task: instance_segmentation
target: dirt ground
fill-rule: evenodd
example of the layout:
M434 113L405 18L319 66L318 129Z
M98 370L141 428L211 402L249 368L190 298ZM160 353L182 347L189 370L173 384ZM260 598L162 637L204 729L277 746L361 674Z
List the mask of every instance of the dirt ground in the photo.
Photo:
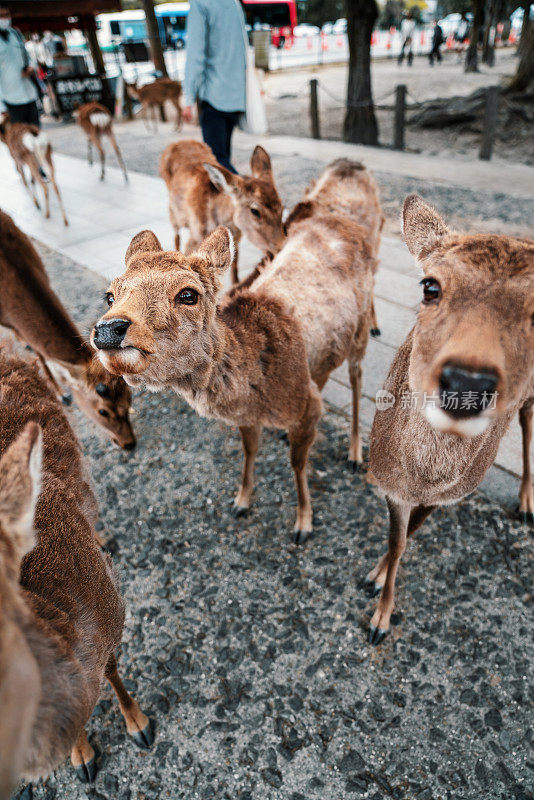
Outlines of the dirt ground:
M414 58L413 67L398 66L395 59L372 62L372 80L381 144L390 145L393 139L393 106L395 86L402 83L407 86L410 107L406 132L406 149L431 155L473 154L474 158L478 157L482 130L481 122L477 121L440 129L423 129L409 125L411 113L417 109L417 103L428 99L467 95L479 88L498 84L514 73L518 61L511 49L497 51L495 67L491 68L481 64L479 73L466 74L456 54L445 52L443 62L430 68L427 57ZM347 77L347 65L310 68L269 74L265 78L266 101L270 133L310 137L309 98L309 80L313 77L319 79L319 100L321 136L326 139L341 139L344 114ZM501 106L503 110L502 123L495 142L494 155L501 158L530 164L534 163L534 121L529 123L513 114L503 99ZM384 105L389 106L387 110L380 109Z

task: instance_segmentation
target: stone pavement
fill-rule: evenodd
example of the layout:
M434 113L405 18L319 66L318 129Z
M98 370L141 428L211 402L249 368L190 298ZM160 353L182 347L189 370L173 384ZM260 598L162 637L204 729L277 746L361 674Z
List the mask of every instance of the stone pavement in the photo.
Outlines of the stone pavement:
M86 161L59 153L55 154L56 172L70 221L68 229L63 227L53 197L51 219L46 220L37 212L22 185L6 150L0 150L0 171L3 187L1 205L29 235L108 279L122 272L125 251L133 235L143 228L153 229L166 247L173 247L172 229L168 220L166 192L161 179L138 172L130 172L130 182L126 187L120 171L108 165L105 183L99 182L97 166L90 168ZM507 174L507 198L521 207L531 203L534 183L534 168L496 160L489 163L471 162L465 159L426 158L421 156L341 143L273 136L258 138L273 156L277 181L281 178L280 171L290 167L293 182L291 202L296 202L310 177L293 179L299 172L308 176L312 162L317 174L323 164L343 155L360 159L375 171L434 182L454 195L467 185L473 193L491 192ZM383 236L376 282L376 307L382 335L379 339L371 339L363 366L362 424L365 433L369 431L375 410L374 398L385 377L395 351L413 324L420 296L419 275L403 242L395 236ZM516 503L517 478L521 470L520 428L515 419L500 448L496 464L485 479L483 489L510 508ZM323 393L327 403L334 412L349 414L351 401L347 368L344 364L332 376ZM245 275L258 260L259 252L244 240L241 253L241 274ZM81 134L71 127L50 131L53 142L75 139ZM236 152L251 151L258 139L237 132ZM138 137L141 148L146 133L140 121L128 124L128 137ZM161 151L169 138L178 138L168 125L163 127L167 136L162 136ZM183 137L198 136L198 129L187 125ZM118 125L119 140L126 126Z

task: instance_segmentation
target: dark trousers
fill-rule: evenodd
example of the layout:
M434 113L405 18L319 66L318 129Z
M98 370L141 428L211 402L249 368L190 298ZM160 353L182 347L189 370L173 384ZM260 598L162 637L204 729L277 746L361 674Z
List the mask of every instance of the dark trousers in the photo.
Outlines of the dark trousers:
M413 61L412 40L408 39L403 42L402 46L401 51L398 57L398 64L402 65L405 55L405 49L408 48L407 56L407 60L408 66L411 66Z
M440 44L436 44L434 45L433 45L432 49L429 54L429 59L430 65L433 65L434 61L434 55L439 63L440 61L441 63L442 57L440 50Z
M201 101L200 106L200 123L204 142L210 146L218 162L232 172L236 174L238 173L231 163L230 159L231 155L231 139L234 127L238 122L241 112L226 112L218 110L205 101Z
M26 123L35 125L38 127L40 126L38 109L36 101L23 104L12 104L5 102L4 103L9 113L11 123Z

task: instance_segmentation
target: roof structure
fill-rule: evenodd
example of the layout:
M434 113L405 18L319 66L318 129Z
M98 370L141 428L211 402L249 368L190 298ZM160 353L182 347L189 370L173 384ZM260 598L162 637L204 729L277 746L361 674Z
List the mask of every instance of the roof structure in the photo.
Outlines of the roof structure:
M106 11L120 10L120 0L6 0L6 4L10 8L14 26L25 32L39 32L44 30L61 31L73 28L77 28L85 30L95 28L94 18L96 14Z

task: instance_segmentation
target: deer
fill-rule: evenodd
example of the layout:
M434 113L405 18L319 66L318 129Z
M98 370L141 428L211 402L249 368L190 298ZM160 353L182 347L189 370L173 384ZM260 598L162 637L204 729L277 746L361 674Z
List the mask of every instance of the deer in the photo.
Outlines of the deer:
M88 102L78 107L74 113L77 122L87 137L88 151L88 162L92 167L93 161L92 145L94 145L100 155L101 169L100 180L103 181L105 177L105 163L106 157L104 148L102 144L102 137L107 136L115 152L126 183L128 183L128 176L121 152L112 127L112 115L106 107L96 102Z
M403 237L422 272L423 295L417 321L394 358L384 388L389 402L375 414L370 441L370 472L387 501L390 521L389 549L367 577L368 586L380 597L369 627L369 642L377 646L388 632L393 607L396 575L408 539L438 506L452 504L474 491L495 459L500 442L513 416L518 412L523 438L523 476L520 488L520 512L524 522L534 522L534 500L529 453L532 431L532 409L534 402L534 241L499 235L466 235L451 230L435 209L415 194L406 198L403 211Z
M375 263L365 230L346 216L327 213L321 205L312 200L293 212L285 245L253 283L219 300L221 278L236 257L229 228L218 226L191 255L163 250L152 231L142 231L133 238L125 255L126 272L111 282L107 296L109 308L92 330L91 340L104 367L113 374L122 375L130 386L146 385L150 390L173 389L202 416L213 417L239 428L245 456L240 488L233 504L236 517L246 513L251 503L255 459L263 426L287 430L297 493L297 512L293 538L296 545L306 542L312 530L312 510L306 474L307 461L322 408L320 393L331 371L348 358L354 401L354 417L349 458L362 462L362 449L357 420L361 380L361 361L368 341ZM357 180L360 164L350 173L344 161L340 180Z
M179 81L161 77L148 84L139 87L136 83L131 84L125 83L126 90L130 98L137 100L141 104L145 121L145 126L149 129L148 123L151 116L155 132L157 132L157 113L158 107L162 106L168 99L176 109L176 130L180 130L182 126L182 110L180 101L182 92L182 87Z
M116 695L129 734L138 746L148 749L154 740L153 725L124 687L118 671L116 653L122 638L125 609L110 556L101 550L94 534L97 506L79 444L49 384L40 376L37 367L9 354L5 346L0 348L0 567L0 799L7 800L18 779L30 781L45 777L69 755L79 777L83 782L93 782L97 771L95 752L84 728L99 698L104 678L110 683Z
M31 347L39 357L48 376L60 395L59 383L66 381L80 409L88 418L105 430L115 444L126 450L132 450L137 443L129 419L131 392L123 380L106 372L99 360L95 358L93 349L83 337L58 297L51 288L43 262L29 238L17 227L11 218L0 209L0 281L2 292L0 303L0 324L14 332L19 339Z
M283 208L274 181L271 162L268 153L260 146L255 147L250 160L251 177L245 177L233 174L218 163L208 145L190 139L168 145L160 158L160 175L165 182L169 195L169 215L175 234L175 248L180 251L180 227L187 227L190 235L184 250L185 255L194 252L209 233L221 224L229 228L233 236L235 251L235 260L231 267L232 283L238 283L238 246L242 233L265 254L278 252L286 240L282 220Z
M47 134L41 131L34 125L23 123L9 124L8 114L4 116L0 124L0 138L6 145L12 157L24 185L37 209L40 210L40 204L34 189L34 183L39 184L44 195L45 213L45 218L50 218L50 210L48 181L51 183L57 198L65 227L69 224L58 187L55 178L55 173L52 155L52 146ZM25 167L30 171L30 184L25 174Z

